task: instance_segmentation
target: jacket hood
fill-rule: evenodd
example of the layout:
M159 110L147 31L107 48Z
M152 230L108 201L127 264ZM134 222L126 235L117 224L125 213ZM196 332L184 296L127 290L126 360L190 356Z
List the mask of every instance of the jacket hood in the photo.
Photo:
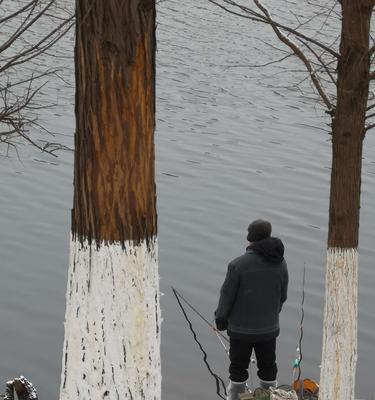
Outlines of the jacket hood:
M268 261L275 263L281 263L284 258L284 246L282 242L279 238L273 237L268 237L268 238L258 241L251 243L247 249L251 249L263 257Z

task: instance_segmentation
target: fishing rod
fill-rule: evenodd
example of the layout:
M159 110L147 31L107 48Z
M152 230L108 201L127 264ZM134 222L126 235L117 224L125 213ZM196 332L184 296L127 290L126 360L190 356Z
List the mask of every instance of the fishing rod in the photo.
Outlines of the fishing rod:
M223 347L229 358L229 350L223 341L229 343L229 339L225 336L205 317L188 301L184 297L181 293L176 290L173 286L171 286L172 290L183 313L190 326L190 329L193 333L195 341L198 342L199 346L201 347L200 343L197 341L195 333L192 328L191 323L188 319L184 309L180 301L181 300L203 321L211 328ZM249 369L250 385L251 383L250 392L254 391L253 367L256 361L253 357L250 360ZM211 373L210 367L209 369L210 373ZM204 352L202 348L200 349ZM204 358L205 364L206 362Z
M224 340L229 343L229 339L225 336L219 331L217 329L213 324L212 322L211 322L206 318L190 303L172 286L171 287L173 292L176 298L180 298L184 303L210 327L214 332L222 344L228 354L228 350L226 346L223 341Z
M208 356L203 347L199 341L191 323L181 302L181 299L185 303L203 320L212 328L215 329L212 324L210 324L208 320L204 317L188 302L181 295L177 290L171 287L184 317L188 324L189 328L193 335L194 340L198 345L200 349L203 354L203 360L209 372L215 380L216 388L216 393L221 399L226 400L227 393L225 384L222 378L215 373L211 368L207 360ZM217 335L227 353L229 353L224 343L218 335ZM222 388L224 392L224 396L221 394L220 389Z
M304 263L303 275L302 282L302 287L301 308L300 331L300 335L299 339L298 346L296 349L296 358L293 364L293 376L292 381L293 379L292 386L293 386L296 371L298 368L298 374L297 381L300 382L301 374L301 363L303 358L302 349L302 341L304 333L303 329L304 315L305 287L306 265L306 263ZM301 385L301 389L303 392L303 385Z

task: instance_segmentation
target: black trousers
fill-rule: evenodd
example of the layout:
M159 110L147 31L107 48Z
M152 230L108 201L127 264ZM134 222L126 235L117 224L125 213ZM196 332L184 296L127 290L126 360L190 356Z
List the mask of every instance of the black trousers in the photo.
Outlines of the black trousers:
M254 349L257 362L258 372L257 374L259 378L265 381L272 381L276 380L277 373L276 354L276 338L262 342L251 343L241 340L230 338L230 365L229 370L230 376L230 380L236 382L243 382L247 380L248 376L248 370L253 349Z

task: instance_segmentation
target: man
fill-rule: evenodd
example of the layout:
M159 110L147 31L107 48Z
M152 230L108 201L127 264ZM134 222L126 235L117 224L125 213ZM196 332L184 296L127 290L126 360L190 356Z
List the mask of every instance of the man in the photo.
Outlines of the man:
M247 239L250 243L244 254L229 263L227 274L221 289L219 304L215 314L216 326L218 330L227 330L230 340L230 365L229 369L230 381L227 391L229 400L237 400L240 393L245 392L251 354L254 349L257 360L258 374L261 388L268 388L276 385L277 368L276 361L276 338L279 334L279 314L287 297L288 277L287 265L284 259L284 247L280 239L271 236L272 227L268 221L258 219L249 224Z

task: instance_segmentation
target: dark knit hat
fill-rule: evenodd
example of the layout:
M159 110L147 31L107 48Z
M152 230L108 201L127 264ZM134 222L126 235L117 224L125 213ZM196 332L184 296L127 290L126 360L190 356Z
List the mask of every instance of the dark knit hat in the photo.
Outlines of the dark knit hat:
M271 223L267 221L260 219L256 219L258 220L252 221L248 227L248 231L247 240L250 242L255 242L270 237L272 229Z

